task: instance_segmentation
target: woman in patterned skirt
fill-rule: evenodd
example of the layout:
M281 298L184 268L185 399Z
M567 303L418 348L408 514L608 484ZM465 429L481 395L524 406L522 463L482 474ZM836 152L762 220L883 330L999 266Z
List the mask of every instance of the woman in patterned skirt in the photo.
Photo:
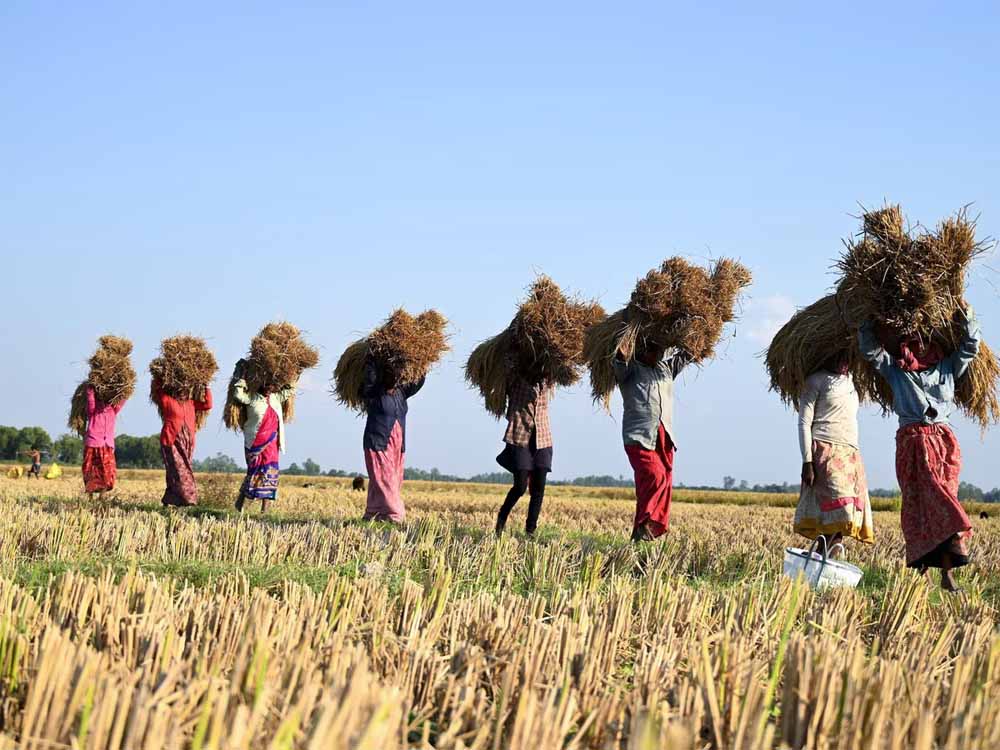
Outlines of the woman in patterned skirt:
M160 439L162 456L166 475L166 488L161 502L165 506L197 506L198 495L193 468L193 460L197 427L197 413L208 412L212 407L212 395L207 386L200 386L191 398L177 398L165 392L160 381L154 380L152 390L152 399L157 406L163 423Z
M103 501L106 494L114 489L116 482L116 467L115 448L116 418L124 405L124 401L114 405L104 403L97 399L94 387L88 384L86 394L87 400L86 409L87 423L84 441L84 453L82 469L85 491L93 502L95 493L99 501Z
M954 353L946 354L936 343L911 337L905 338L890 330L866 322L858 335L861 353L890 385L893 393L893 409L900 419L896 442L896 472L902 495L901 524L906 546L906 564L923 572L933 567L941 568L941 587L949 591L958 590L951 571L969 563L968 541L971 536L971 523L958 498L961 450L948 418L956 408L955 389L978 353L981 339L980 329L970 306L956 310L956 318L966 330Z
M245 406L246 420L242 423L247 471L235 508L242 513L245 500L261 500L261 512L266 512L269 503L276 499L280 474L279 455L285 451L285 434L283 414L284 404L295 392L296 384L292 383L279 391L271 392L266 388L258 392L249 392L245 376L246 361L239 360L234 374L233 397L236 402Z
M833 357L818 371L808 377L799 400L798 432L803 464L801 492L794 522L794 530L809 539L824 537L828 550L849 537L869 544L874 542L872 512L864 467L859 448L857 415L859 407L859 397L849 373L849 359L846 351Z

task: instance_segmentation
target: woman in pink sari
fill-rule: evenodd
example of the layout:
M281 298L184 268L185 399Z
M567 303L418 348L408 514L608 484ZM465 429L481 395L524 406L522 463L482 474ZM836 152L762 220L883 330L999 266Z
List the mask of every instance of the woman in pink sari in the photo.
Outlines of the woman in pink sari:
M365 377L361 394L366 404L367 418L364 436L365 461L369 476L369 485L366 509L363 519L399 523L405 519L405 508L401 495L404 472L406 441L406 417L408 410L408 400L422 388L424 380L411 384L399 384L394 374L381 372L373 360L366 364Z
M285 402L295 393L294 383L274 393L265 389L259 392L249 392L244 375L245 361L241 359L236 366L236 381L233 385L233 399L245 407L246 416L243 426L247 471L235 508L242 513L245 500L261 500L261 512L266 512L269 503L276 500L280 473L279 458L285 447L283 411Z

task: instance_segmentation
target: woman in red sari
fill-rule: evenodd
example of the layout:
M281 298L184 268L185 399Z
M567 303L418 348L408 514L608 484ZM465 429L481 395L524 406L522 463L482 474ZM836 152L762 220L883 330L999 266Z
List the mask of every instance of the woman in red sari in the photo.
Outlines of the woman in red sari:
M941 587L949 591L958 590L951 571L969 563L968 541L971 536L971 524L958 499L961 450L949 423L950 414L956 409L955 388L977 355L981 339L980 328L970 307L957 311L956 316L965 327L965 334L953 353L947 354L934 343L903 337L869 323L862 327L859 338L860 351L892 388L894 410L899 417L896 454L896 472L902 495L901 524L906 546L906 564L923 572L933 567L941 568Z
M115 438L116 418L124 405L124 401L114 405L104 403L97 399L94 388L87 385L87 424L84 442L84 455L82 469L85 491L93 502L95 493L102 502L105 494L113 490L116 482Z
M201 386L193 398L179 399L165 392L159 380L153 380L152 399L157 406L163 423L160 442L166 477L166 488L161 502L165 506L197 506L198 494L192 465L199 413L208 412L212 407L212 395L207 386Z

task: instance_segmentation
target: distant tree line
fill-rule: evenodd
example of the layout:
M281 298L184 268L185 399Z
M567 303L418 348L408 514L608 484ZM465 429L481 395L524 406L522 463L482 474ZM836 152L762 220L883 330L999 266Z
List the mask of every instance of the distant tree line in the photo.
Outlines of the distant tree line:
M13 461L23 459L23 453L36 446L49 460L68 465L83 463L83 440L74 434L64 434L53 440L43 428L0 426L0 460ZM116 460L120 468L150 469L162 467L159 433L141 438L124 434L116 437ZM443 473L436 469L405 468L403 477L408 480L507 485L511 482L511 474L505 470L462 477ZM721 487L677 484L678 489L779 494L798 493L799 483L754 484L726 475ZM559 486L613 487L634 488L634 480L622 476L590 475L567 480L556 480L549 484ZM243 473L246 469L231 457L220 452L212 457L193 461L195 471L221 473ZM302 476L354 477L357 473L332 468L324 472L317 462L308 457L301 465L293 463L282 471L287 475ZM967 482L961 482L959 489L959 499L964 501L1000 503L1000 487L987 491ZM872 497L897 497L899 489L870 489Z

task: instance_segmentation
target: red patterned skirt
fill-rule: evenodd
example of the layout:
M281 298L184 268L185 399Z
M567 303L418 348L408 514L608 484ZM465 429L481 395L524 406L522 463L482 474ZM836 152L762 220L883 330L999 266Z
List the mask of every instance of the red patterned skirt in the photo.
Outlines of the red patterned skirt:
M182 506L192 506L197 504L198 494L192 463L194 448L194 440L189 427L185 424L178 433L172 446L160 445L166 474L166 489L161 501L163 505Z
M959 477L961 466L961 450L952 429L946 424L926 425L915 424L901 428L897 434L896 467L897 477L902 493L901 524L906 546L907 565L914 568L941 567L943 554L950 553L953 568L969 563L968 540L971 536L971 522L958 500Z
M85 447L82 470L86 493L101 492L113 491L116 481L116 464L114 447L103 446L101 447Z

